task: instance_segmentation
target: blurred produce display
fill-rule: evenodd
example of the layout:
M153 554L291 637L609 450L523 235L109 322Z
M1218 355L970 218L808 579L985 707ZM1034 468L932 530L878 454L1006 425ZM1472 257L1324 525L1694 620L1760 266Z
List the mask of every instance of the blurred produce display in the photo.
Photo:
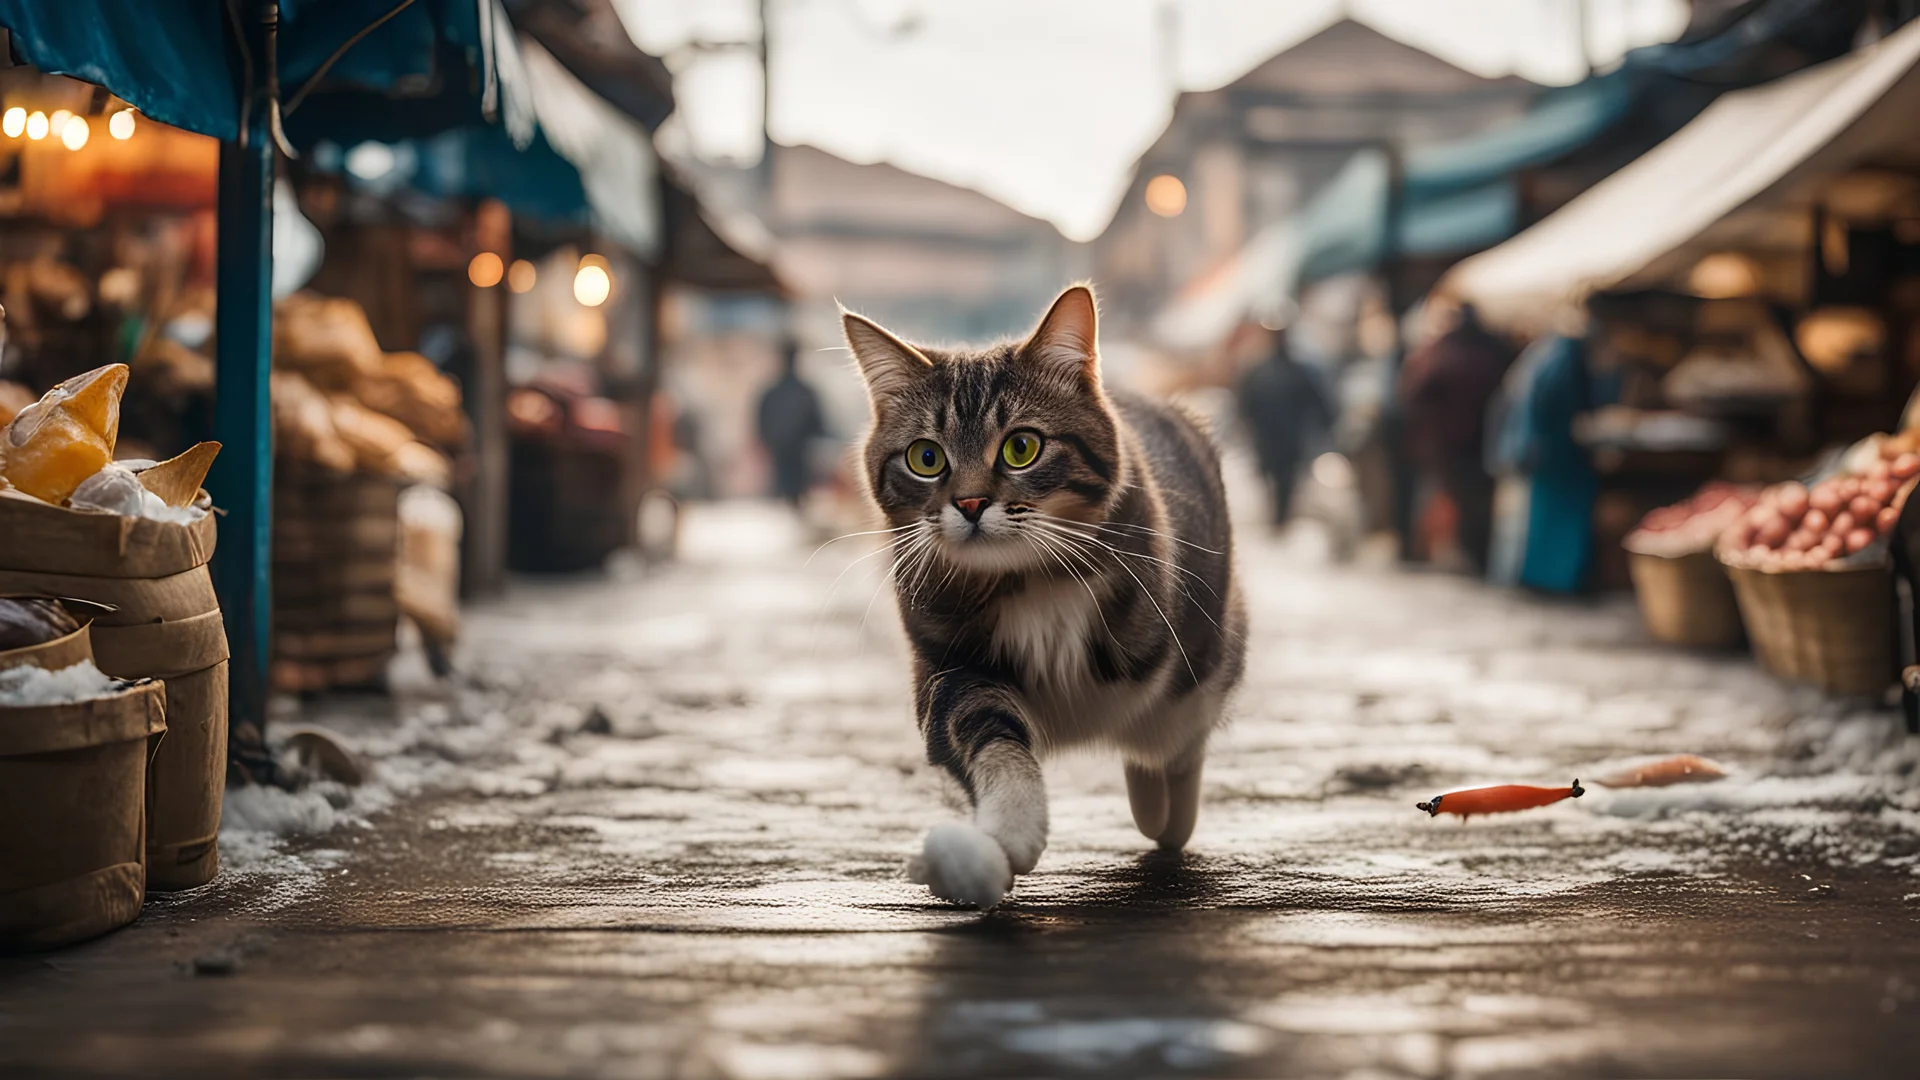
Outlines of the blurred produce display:
M1719 542L1719 557L1729 566L1767 571L1851 568L1885 558L1885 544L1920 473L1920 431L1871 440L1846 458L1841 469L1810 487L1794 480L1769 488L1743 517L1726 531Z
M1706 484L1694 495L1683 502L1650 511L1624 540L1624 546L1632 552L1669 558L1711 551L1722 533L1746 514L1759 497L1759 489L1751 485L1738 485L1715 481Z

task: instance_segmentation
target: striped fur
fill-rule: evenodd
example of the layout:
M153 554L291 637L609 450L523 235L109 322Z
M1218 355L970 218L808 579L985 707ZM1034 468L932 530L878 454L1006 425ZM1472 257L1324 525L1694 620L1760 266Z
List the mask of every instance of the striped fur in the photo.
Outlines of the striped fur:
M1216 452L1202 427L1176 408L1104 389L1099 379L1094 300L1078 285L1064 292L1029 339L972 350L916 348L857 315L845 314L846 334L870 391L875 421L862 455L870 493L894 530L896 599L913 649L917 716L931 762L951 772L975 804L974 823L934 830L909 872L944 897L991 906L1044 849L1047 812L1035 756L1078 745L1110 746L1123 757L1137 825L1165 847L1182 847L1194 823L1205 744L1242 672L1245 615L1232 565L1232 540ZM1041 438L1038 458L1018 469L1001 455L1004 442L1021 431ZM946 459L936 476L918 475L907 455L922 439L938 444ZM966 828L984 830L1008 856L1004 869L980 854L989 851Z

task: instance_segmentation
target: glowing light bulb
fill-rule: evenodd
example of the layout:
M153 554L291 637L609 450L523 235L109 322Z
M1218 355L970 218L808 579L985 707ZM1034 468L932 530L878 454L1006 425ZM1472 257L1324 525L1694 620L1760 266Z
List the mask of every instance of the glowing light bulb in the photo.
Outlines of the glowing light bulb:
M131 138L135 130L136 124L134 109L126 109L112 115L109 120L108 127L110 135L117 140L126 140Z
M514 293L522 294L531 290L537 282L537 269L533 263L524 259L514 260L508 269L506 278L509 289Z
M48 133L49 125L47 116L42 112L36 110L27 117L25 129L28 139L37 141L45 138Z
M90 137L90 126L84 118L75 116L69 119L61 131L61 139L64 145L71 151L77 151L86 145Z
M612 283L611 278L606 269L599 265L585 264L578 269L573 285L573 290L576 300L587 307L596 307L606 302L610 295Z
M489 288L498 284L502 279L504 267L501 257L497 253L483 251L472 258L469 265L469 279L476 287Z
M23 108L16 106L6 110L3 117L0 117L0 132L9 138L17 138L24 132L27 120L27 114Z

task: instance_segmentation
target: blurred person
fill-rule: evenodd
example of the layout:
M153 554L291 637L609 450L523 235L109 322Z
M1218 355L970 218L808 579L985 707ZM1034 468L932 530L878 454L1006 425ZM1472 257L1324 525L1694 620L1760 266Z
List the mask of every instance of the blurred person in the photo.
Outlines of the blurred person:
M797 511L811 483L813 443L826 433L822 410L816 391L798 374L798 345L788 338L782 345L782 374L761 395L757 417L757 432L773 466L774 492Z
M1499 478L1500 517L1496 524L1492 576L1496 581L1549 592L1570 593L1579 590L1587 580L1594 553L1591 519L1600 477L1573 433L1575 418L1592 407L1595 394L1587 371L1584 342L1559 335L1546 335L1527 348L1509 372L1489 413L1488 469Z
M1316 374L1293 357L1284 328L1274 332L1272 346L1266 357L1247 370L1239 385L1239 406L1251 436L1260 470L1268 486L1273 526L1283 526L1291 517L1296 477L1316 436L1334 425L1334 410Z
M1400 369L1398 387L1407 453L1431 490L1444 493L1457 515L1456 529L1460 550L1476 573L1486 570L1490 552L1494 483L1485 466L1485 421L1490 403L1512 361L1513 353L1503 341L1485 329L1470 303L1454 307L1438 298L1428 303L1434 328L1445 328L1410 353Z

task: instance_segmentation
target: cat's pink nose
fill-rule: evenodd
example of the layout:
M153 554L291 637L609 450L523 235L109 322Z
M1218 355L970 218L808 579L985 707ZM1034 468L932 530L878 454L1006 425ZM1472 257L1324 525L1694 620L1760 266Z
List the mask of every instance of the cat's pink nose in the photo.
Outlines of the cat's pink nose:
M968 521L976 523L991 499L984 497L974 497L972 498L955 498L954 504Z

